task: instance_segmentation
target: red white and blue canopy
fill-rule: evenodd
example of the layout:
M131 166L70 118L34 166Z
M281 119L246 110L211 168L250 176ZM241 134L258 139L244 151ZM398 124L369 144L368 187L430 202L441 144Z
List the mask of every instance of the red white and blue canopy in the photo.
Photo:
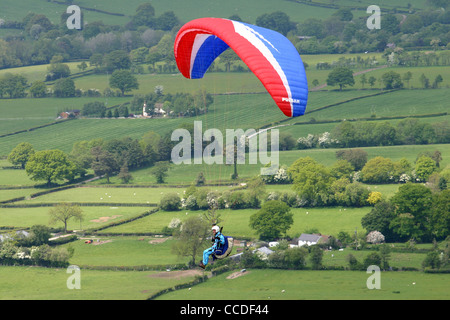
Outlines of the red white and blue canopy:
M291 117L301 116L305 112L308 96L308 85L303 63L296 49L290 41L281 34L272 30L241 22L217 18L200 18L189 22L180 29L175 39L174 50L177 65L180 71L186 78L193 79L202 78L213 61L223 52L230 47L257 77L262 83L277 105L286 116Z

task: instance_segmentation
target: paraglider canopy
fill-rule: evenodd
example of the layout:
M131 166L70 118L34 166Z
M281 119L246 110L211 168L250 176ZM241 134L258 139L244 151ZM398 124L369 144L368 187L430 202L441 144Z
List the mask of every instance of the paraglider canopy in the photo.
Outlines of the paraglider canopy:
M280 109L286 116L293 117L303 115L305 111L308 97L308 86L304 66L299 54L291 42L281 34L272 30L237 21L218 18L200 18L189 22L180 29L175 39L174 50L176 62L179 70L186 78L193 79L202 78L211 64L222 52L231 47L241 59L257 77L262 83Z

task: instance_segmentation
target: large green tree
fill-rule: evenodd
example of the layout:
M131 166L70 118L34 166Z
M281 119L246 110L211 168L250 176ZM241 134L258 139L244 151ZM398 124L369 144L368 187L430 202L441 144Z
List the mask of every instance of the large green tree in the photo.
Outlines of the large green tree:
M114 71L110 79L110 87L119 89L122 93L122 95L125 95L125 93L130 91L134 89L138 89L139 88L139 84L137 79L130 71L126 70L117 70L115 71Z
M54 95L59 98L63 98L74 97L76 93L76 90L75 83L72 79L68 78L61 78L63 79L59 79L55 82L54 89Z
M279 32L285 36L291 30L295 29L296 27L295 23L291 22L289 17L285 12L277 11L272 13L268 14L267 13L257 17L256 22L257 25L263 27L271 29Z
M172 248L174 252L181 256L187 256L191 258L189 265L196 265L195 261L206 245L210 238L208 235L210 227L206 220L199 216L191 216L185 220L182 226L177 234L175 235L176 241Z
M25 168L27 173L31 179L36 181L45 180L49 186L53 182L67 180L73 180L73 179L77 173L77 167L68 157L63 151L55 149L57 150L50 150L38 151L31 156L28 161Z
M64 223L64 232L67 233L67 224L70 219L75 218L82 222L83 217L82 210L78 205L74 205L67 203L62 203L55 206L49 210L50 219L50 223L60 222Z
M91 152L91 149L96 146L102 146L104 143L103 139L99 138L88 141L86 140L75 142L73 146L72 150L69 155L70 159L76 163L79 168L85 169L89 169L94 158Z
M28 85L26 77L23 76L23 75L7 73L0 79L0 97L3 97L4 94L8 94L10 98L21 98L26 96L25 90Z
M442 239L449 235L450 227L450 189L446 189L439 193L434 195L433 206L429 220L432 236L438 239Z
M379 231L385 236L386 240L395 240L395 235L390 228L390 223L395 217L394 206L390 202L386 201L380 201L372 208L370 212L361 219L361 224L368 232L375 231Z
M336 157L339 159L347 160L354 168L356 170L361 170L367 162L368 154L365 150L357 148L357 149L343 149L336 151Z
M394 163L391 159L378 156L369 160L365 165L361 171L362 179L363 182L372 183L386 183L390 181L393 175L394 171Z
M158 18L154 19L154 28L158 30L170 31L171 30L177 25L179 24L179 20L178 19L173 11L167 11L160 15Z
M25 166L29 159L35 152L34 148L33 147L30 143L26 142L22 142L14 148L8 156L8 161L15 165L20 165L22 169L25 169Z
M436 162L432 159L429 157L425 155L423 155L416 161L415 168L417 178L421 181L425 182L428 178L436 169Z
M393 196L391 200L395 208L396 217L391 222L390 227L398 234L405 237L413 238L417 240L430 240L429 237L431 234L429 219L433 204L431 190L423 185L408 183L406 185L400 186L397 193Z
M69 66L58 61L59 60L53 61L55 59L52 59L52 62L48 68L48 72L49 72L46 77L46 81L54 80L62 78L67 78L71 73Z
M127 52L122 50L116 50L108 54L106 54L103 60L103 64L105 65L107 71L111 72L115 70L120 70L129 69L131 66L131 60Z
M136 13L132 18L131 22L132 26L133 27L138 28L136 27L142 26L153 27L154 21L155 10L151 3L147 2L142 4L136 9Z
M158 161L160 162L156 162L155 165L151 171L152 175L154 175L158 184L164 183L166 176L167 178L168 172L170 165L168 161Z
M91 153L93 157L93 159L91 163L91 167L96 175L99 176L105 175L109 184L109 179L111 175L119 170L119 166L117 162L112 153L102 149L100 146L96 146L91 149Z
M30 94L35 98L42 98L46 96L47 94L47 87L44 81L34 81L30 88Z
M261 209L251 216L249 226L256 231L256 232L262 240L274 240L286 233L293 223L293 213L291 213L290 208L286 203L278 200L272 200L265 202Z
M122 167L125 163L130 168L136 168L141 167L146 164L147 160L144 155L144 153L137 139L133 139L129 137L125 137L120 139L113 139L108 141L103 144L103 149L111 153L114 157L119 167Z
M403 87L403 83L401 80L401 75L393 71L389 71L389 72L384 73L381 78L384 85L385 85L385 89L398 89Z
M329 197L329 189L335 180L335 179L331 174L330 170L323 165L318 163L313 159L309 157L297 159L288 170L292 176L294 184L294 190L297 191L304 204L313 206L326 204Z
M327 85L334 86L338 85L340 88L340 91L348 85L352 87L355 83L353 75L352 70L346 67L335 67L329 74L326 81Z

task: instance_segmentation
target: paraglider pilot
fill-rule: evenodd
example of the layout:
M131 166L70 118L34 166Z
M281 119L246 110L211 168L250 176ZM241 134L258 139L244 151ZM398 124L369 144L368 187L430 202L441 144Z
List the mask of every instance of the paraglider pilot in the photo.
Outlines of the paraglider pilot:
M212 228L213 238L212 236L212 241L215 241L214 242L213 246L203 251L203 260L204 261L200 262L199 266L204 269L208 263L210 255L211 255L217 252L216 251L221 249L225 244L225 238L220 231L220 228L216 225L215 224Z

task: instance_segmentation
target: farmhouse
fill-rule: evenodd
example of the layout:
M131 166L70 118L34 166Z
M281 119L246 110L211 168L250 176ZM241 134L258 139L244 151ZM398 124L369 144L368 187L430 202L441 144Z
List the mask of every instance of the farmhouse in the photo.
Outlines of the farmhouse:
M154 107L153 114L157 116L164 116L166 115L166 111L162 109L163 105L162 103L155 103ZM145 103L144 102L142 116L146 118L150 118L152 117L150 113L147 112L147 104Z
M264 246L259 248L252 252L254 253L258 253L262 261L263 260L267 260L268 256L272 254L274 251Z
M310 246L313 245L317 244L322 238L322 235L314 234L307 234L303 233L298 239L298 243L297 241L299 247L306 245Z
M80 115L80 110L76 109L75 110L71 110L65 111L60 114L60 117L64 119L77 117L78 116Z
M252 251L253 254L258 253L262 261L267 259L269 255L271 255L274 251L270 249L265 246L261 247ZM236 262L240 260L243 253L242 251L241 253L240 253L230 256L230 259Z
M164 116L166 113L166 111L162 109L163 105L163 103L156 103L154 108L154 112L156 115L160 115Z

